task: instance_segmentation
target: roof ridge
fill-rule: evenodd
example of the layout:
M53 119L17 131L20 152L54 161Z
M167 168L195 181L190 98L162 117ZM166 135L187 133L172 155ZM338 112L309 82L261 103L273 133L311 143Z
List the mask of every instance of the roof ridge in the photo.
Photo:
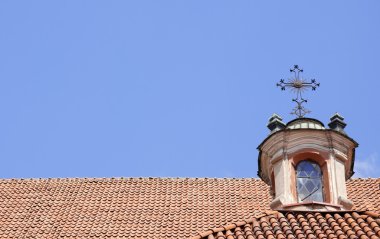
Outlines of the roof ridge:
M250 177L240 178L229 178L223 177L225 178L209 177L62 177L52 178L48 177L50 178L0 178L0 181L45 181L54 180L58 181L65 180L137 180L190 180L246 180L263 181L259 178Z
M260 215L251 217L250 219L245 220L233 223L228 224L223 226L216 227L205 230L207 231L202 232L198 232L197 235L191 237L188 239L201 239L214 233L220 232L225 230L225 231L237 228L238 227L243 226L247 224L253 223L253 222L261 219L262 218L272 215L276 215L282 212L275 211L271 211L267 210Z
M362 180L379 180L380 178L380 177L378 178L370 177L364 178L358 177L360 178L350 178L349 180L355 181Z
M380 218L380 214L373 211L364 211L364 215L365 214L372 217L376 218Z
M150 179L155 179L162 180L160 179L169 180L249 180L262 181L260 178L256 177L127 177L122 176L118 177L49 177L43 178L45 177L35 178L0 178L0 181L24 181L28 180L32 181L33 180L37 181L46 180L116 180L127 179L132 180L137 179L141 180ZM347 181L352 181L373 180L380 180L380 176L379 178L372 177L368 177L366 178L351 178Z

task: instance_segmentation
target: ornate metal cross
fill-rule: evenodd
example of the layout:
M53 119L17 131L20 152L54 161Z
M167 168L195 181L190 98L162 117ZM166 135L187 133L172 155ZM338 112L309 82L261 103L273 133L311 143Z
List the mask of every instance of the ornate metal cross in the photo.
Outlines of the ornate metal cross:
M292 73L294 73L294 77L288 79L288 83L283 79L282 78L278 84L277 82L277 86L281 88L281 90L285 90L286 88L290 88L292 92L296 92L296 98L291 99L293 100L291 101L296 102L296 105L291 113L297 115L299 119L300 118L304 117L306 114L312 112L303 107L302 103L307 103L307 100L302 97L302 92L303 92L310 88L315 92L316 88L320 86L320 83L317 83L315 79L311 79L309 83L299 75L304 71L297 65L293 65L295 66L289 71Z

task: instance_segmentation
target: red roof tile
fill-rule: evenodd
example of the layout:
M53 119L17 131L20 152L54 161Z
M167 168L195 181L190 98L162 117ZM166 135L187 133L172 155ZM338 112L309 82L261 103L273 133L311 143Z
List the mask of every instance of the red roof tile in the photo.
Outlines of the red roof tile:
M376 239L380 238L380 214L369 212L282 212L278 212L244 221L231 224L221 227L213 228L192 237L189 239L243 239L247 238L265 239L263 238L272 239L318 239L329 238L348 239L365 238Z
M202 178L198 179L180 178L125 178L109 179L28 179L0 180L0 238L186 238L194 235L198 232L250 218L262 216L269 208L269 204L272 199L267 185L259 179L222 179ZM379 187L380 179L354 179L347 182L349 198L354 201L357 210L371 210L379 213L379 201L380 196Z
M370 178L366 179L351 179L347 181L347 188L348 198L354 202L354 206L353 210L364 210L375 211L380 213L380 178Z

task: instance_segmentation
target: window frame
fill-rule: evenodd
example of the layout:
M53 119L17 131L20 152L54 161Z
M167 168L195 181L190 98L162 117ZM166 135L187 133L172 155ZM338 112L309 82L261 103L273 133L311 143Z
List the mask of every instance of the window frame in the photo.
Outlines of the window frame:
M318 166L320 173L320 174L319 178L321 187L320 189L321 191L322 201L315 201L318 202L324 203L328 200L326 200L327 196L325 192L325 180L323 167L317 162L311 158L306 158L298 161L297 164L294 165L295 184L295 194L298 203L307 203L308 201L302 201L301 200L299 196L298 182L298 178L300 177L297 176L298 172L298 168L301 163L308 162L311 164ZM312 202L313 201L309 201L310 202Z

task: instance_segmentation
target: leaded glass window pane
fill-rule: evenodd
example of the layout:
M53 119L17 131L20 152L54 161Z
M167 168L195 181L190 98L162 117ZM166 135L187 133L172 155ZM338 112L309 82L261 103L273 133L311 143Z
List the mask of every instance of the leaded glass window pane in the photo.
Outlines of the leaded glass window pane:
M297 182L297 186L298 202L309 202L314 201L323 202L323 193L322 174L321 170L318 164L308 160L305 160L300 162L297 166L296 172Z

